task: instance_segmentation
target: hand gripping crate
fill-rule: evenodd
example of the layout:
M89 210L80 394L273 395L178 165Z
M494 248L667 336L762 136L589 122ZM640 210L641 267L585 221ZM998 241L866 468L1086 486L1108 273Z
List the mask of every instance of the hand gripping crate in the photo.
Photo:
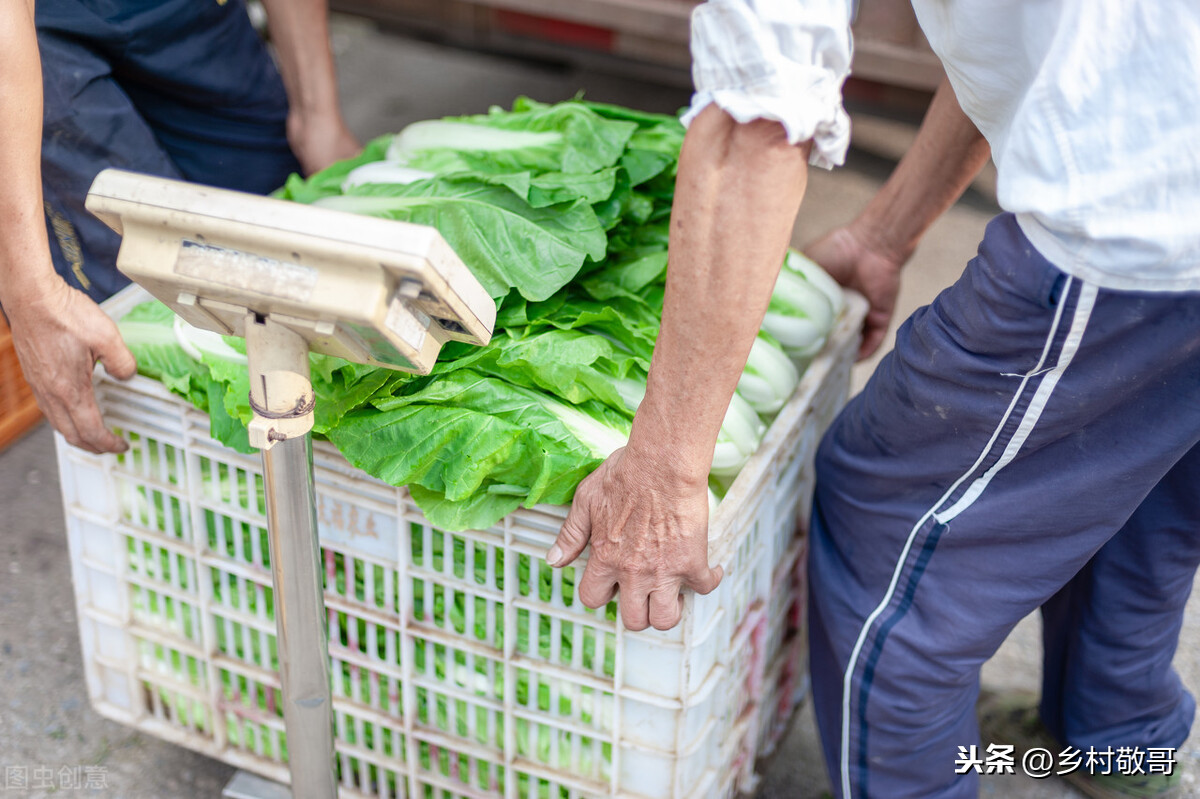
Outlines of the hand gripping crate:
M542 559L566 514L564 506L518 510L490 530L449 533L431 527L403 488L391 487L354 469L327 443L314 446L320 538L324 557L340 796L384 799L645 797L649 799L727 797L753 788L755 757L767 751L807 682L801 660L803 530L812 491L812 458L821 433L845 399L865 303L851 296L849 309L711 520L713 560L725 564L724 582L708 597L687 596L682 623L670 632L627 632L617 620L615 605L591 612L575 596L576 569L551 570ZM58 453L87 684L92 703L102 715L279 782L288 780L260 459L230 451L209 438L207 417L147 378L123 383L100 377L96 395L106 419L130 442L123 456L92 456L58 441ZM109 301L108 310L117 317L146 295L134 288Z

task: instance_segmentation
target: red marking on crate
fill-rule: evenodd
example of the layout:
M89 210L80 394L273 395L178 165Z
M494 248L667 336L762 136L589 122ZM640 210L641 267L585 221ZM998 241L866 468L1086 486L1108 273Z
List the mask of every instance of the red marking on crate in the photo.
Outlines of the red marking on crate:
M807 539L803 539L801 545L797 553L796 559L792 568L796 585L802 587L806 585L807 563Z
M499 28L509 33L551 41L562 44L609 52L613 50L617 32L611 29L537 15L499 9L495 13L495 22Z
M763 662L763 653L767 630L767 620L764 616L756 625L751 637L752 653L752 668L747 684L749 695L758 696L761 691L764 677Z
M783 666L780 678L778 702L776 711L780 719L786 719L790 714L795 704L797 685L802 674L801 665L803 661L801 656L803 639L798 638L785 647L783 654ZM785 725L779 724L771 737L772 742L777 741L782 735Z

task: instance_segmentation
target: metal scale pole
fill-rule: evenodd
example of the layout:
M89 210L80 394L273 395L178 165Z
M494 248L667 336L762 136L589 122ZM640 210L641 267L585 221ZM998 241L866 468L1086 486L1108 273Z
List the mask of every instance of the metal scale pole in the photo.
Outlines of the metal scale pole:
M273 577L279 665L294 799L333 799L337 795L328 650L328 624L323 598L321 559L318 540L311 432L314 419L315 397L311 386L308 344L303 337L267 318L249 313L245 325L250 377L250 400L255 416L249 427L250 443L262 451L269 542Z

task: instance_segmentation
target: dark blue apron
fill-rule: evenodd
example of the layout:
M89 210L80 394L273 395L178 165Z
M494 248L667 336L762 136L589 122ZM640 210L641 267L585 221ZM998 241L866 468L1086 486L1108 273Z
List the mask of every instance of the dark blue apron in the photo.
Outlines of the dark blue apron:
M36 22L44 76L43 189L52 256L59 274L99 302L129 283L114 267L119 238L84 209L84 198L96 173L111 166L256 193L269 193L299 168L286 140L287 101L279 74L265 46L252 27L242 0L40 0L36 6Z

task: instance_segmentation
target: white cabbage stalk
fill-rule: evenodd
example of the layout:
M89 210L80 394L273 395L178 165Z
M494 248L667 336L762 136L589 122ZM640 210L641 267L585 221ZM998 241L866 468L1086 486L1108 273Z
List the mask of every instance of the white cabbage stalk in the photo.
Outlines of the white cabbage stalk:
M643 381L628 377L614 381L614 387L628 409L632 412L636 412L645 396L646 385Z
M845 306L845 301L843 289L828 273L815 262L796 250L789 250L784 264L786 268L808 280L811 284L823 293L830 303L834 319L838 318Z
M414 203L411 198L379 196L340 195L332 195L317 199L312 205L325 208L367 215L382 215L405 207Z
M174 334L179 345L189 357L202 362L205 355L245 366L248 362L247 356L230 346L220 334L192 326L178 316L174 317Z
M757 448L765 431L765 425L751 406L735 392L725 415L715 448L713 473L736 474ZM627 378L615 381L617 392L630 410L636 411L645 394L645 385L634 379Z
M811 283L788 269L781 269L773 292L769 309L764 318L762 329L779 342L786 353L793 359L811 357L822 348L833 324L833 308L825 295Z
M732 397L714 450L713 465L709 473L719 477L731 477L737 474L757 449L767 428L750 405L739 395L735 392Z
M759 335L753 344L746 367L738 383L737 391L758 414L770 415L777 413L794 393L799 383L799 375L794 365L779 347Z
M722 479L718 483L727 483L731 481L760 444L766 427L750 405L735 392L725 416L715 449L712 474ZM628 408L635 413L645 395L646 387L644 383L632 378L625 378L614 381L615 388ZM721 498L710 488L708 492L710 515L716 511Z
M405 167L391 161L377 161L364 164L356 168L349 173L341 185L341 190L345 193L358 186L372 184L396 184L405 185L415 182L435 177L434 173Z
M612 427L604 420L593 417L570 404L545 395L541 402L544 408L551 413L597 458L606 458L616 450L626 445L628 441L628 431Z
M485 125L443 120L429 120L414 123L406 127L394 137L387 151L386 160L403 164L415 153L428 150L450 150L484 152L512 150L551 145L561 142L563 136L557 132L539 132L502 129Z
M493 690L490 678L486 675L470 670L465 666L456 664L454 668L454 679L457 685L472 691L478 695L485 696L489 695Z
M149 527L154 523L153 508L143 493L147 490L144 486L135 486L131 481L121 480L119 484L119 501L122 520Z

